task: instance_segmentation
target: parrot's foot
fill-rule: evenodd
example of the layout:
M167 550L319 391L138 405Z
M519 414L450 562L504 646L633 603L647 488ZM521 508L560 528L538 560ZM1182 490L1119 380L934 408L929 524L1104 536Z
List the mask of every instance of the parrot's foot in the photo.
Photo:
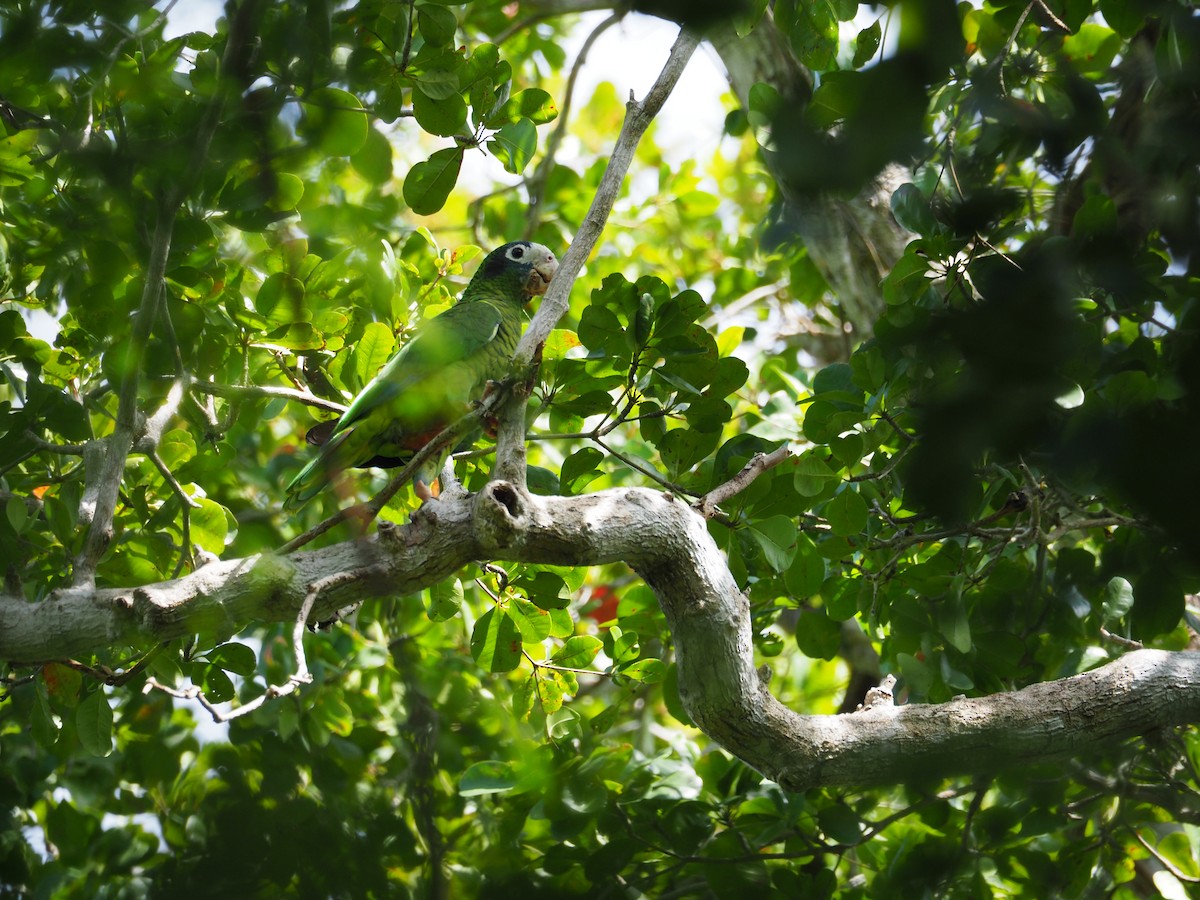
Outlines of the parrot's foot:
M421 478L415 478L413 484L414 494L424 503L438 498L440 491L439 482L435 479L432 483L427 485Z

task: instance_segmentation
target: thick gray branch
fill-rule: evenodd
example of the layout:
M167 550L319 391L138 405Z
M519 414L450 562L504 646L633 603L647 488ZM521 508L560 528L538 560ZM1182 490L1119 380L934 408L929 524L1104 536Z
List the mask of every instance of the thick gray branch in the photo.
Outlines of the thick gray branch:
M1100 750L1127 736L1200 719L1200 653L1134 652L1092 672L1007 693L940 704L885 707L834 716L801 716L772 697L755 669L749 608L701 517L691 506L669 494L645 489L616 489L579 497L537 497L506 481L494 481L478 494L427 503L407 526L383 528L379 536L283 557L262 556L213 563L184 578L134 589L70 589L41 604L0 597L0 659L24 663L81 655L123 644L149 645L206 629L233 634L252 620L293 621L314 584L344 571L373 573L322 592L312 612L318 620L368 596L407 595L445 578L473 560L491 559L578 566L625 561L647 581L659 599L674 636L682 701L695 722L728 750L791 791L820 784L854 786L900 782L914 774L979 772Z

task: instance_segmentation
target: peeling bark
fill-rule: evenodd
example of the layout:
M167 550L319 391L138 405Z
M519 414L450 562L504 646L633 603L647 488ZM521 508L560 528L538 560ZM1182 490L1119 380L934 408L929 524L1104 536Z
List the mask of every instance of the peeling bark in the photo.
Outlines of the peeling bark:
M714 740L789 791L820 785L855 787L898 782L923 773L948 775L1044 761L1106 748L1121 738L1200 719L1200 653L1132 652L1092 672L1007 693L934 705L881 706L851 714L799 715L775 700L755 669L749 608L699 512L671 494L640 488L614 489L580 497L536 497L512 482L494 481L476 495L457 495L424 505L406 526L383 526L377 536L283 557L265 555L213 563L184 578L131 589L70 588L36 605L11 597L0 598L0 659L28 663L84 654L122 644L146 646L191 634L201 627L234 632L251 620L294 621L313 583L336 574L370 569L373 575L323 590L311 613L316 621L366 597L410 594L444 579L470 562L488 559L578 566L626 561L655 591L675 638L681 700L694 721Z

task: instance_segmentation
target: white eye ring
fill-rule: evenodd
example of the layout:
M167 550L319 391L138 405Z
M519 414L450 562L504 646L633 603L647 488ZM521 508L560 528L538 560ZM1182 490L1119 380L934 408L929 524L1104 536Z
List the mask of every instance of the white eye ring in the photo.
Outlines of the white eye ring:
M525 250L525 246L517 246L510 249L506 255L510 260L519 260L523 257Z

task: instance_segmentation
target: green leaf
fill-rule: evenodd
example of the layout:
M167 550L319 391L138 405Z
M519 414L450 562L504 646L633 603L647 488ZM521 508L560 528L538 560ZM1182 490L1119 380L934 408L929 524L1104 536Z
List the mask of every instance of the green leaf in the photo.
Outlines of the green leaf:
M435 622L442 622L450 620L460 611L464 598L464 592L461 582L458 578L451 578L431 586L428 591L428 600L426 612L429 619Z
M228 642L215 648L206 655L210 662L222 669L246 677L252 676L255 672L257 667L257 658L253 649L247 645L237 642Z
M578 337L583 346L592 351L604 351L609 355L621 355L624 348L624 330L614 312L609 308L593 304L584 308L579 324Z
M13 529L18 535L22 533L28 520L28 510L24 498L13 495L8 498L6 505L6 516Z
M1135 600L1131 613L1131 624L1135 638L1144 641L1174 629L1182 619L1185 607L1184 595L1180 584L1175 575L1164 566L1147 571L1136 579L1133 592Z
M686 420L691 428L701 433L719 433L727 423L731 420L733 413L732 407L724 400L718 397L701 397L689 404L684 414Z
M391 329L380 322L369 322L365 327L363 333L354 350L354 370L359 387L365 386L383 367L395 352L396 348L395 339Z
M355 170L373 185L387 184L393 178L393 149L391 143L381 132L374 128L370 128L363 146L351 157L351 162Z
M796 642L801 652L812 658L831 660L836 657L841 647L841 627L839 622L829 617L824 610L802 610L796 626Z
M485 119L485 125L489 128L501 128L501 126L518 123L524 118L534 125L545 124L556 119L558 112L549 93L541 89L533 88L516 93L494 112Z
M455 93L460 92L461 76L468 73L467 61L452 47L436 48L427 48L418 55L419 63L412 72L413 82L428 96L435 99L444 99Z
M868 520L868 508L865 500L854 489L848 488L836 495L824 506L823 513L830 526L833 533L838 536L846 536L858 534L866 528Z
M560 649L552 655L551 662L557 665L573 668L585 668L590 665L603 646L602 642L593 635L577 635L568 639Z
M642 683L650 684L663 682L667 675L667 667L660 659L654 658L641 659L619 668L619 674Z
M796 551L797 528L795 520L783 515L775 515L763 520L750 523L749 532L761 548L768 563L775 572L784 572L791 564Z
M929 262L927 258L914 252L906 252L897 262L881 283L883 298L887 304L897 306L913 302L916 298L928 285L926 274L929 268Z
M708 456L715 448L720 438L720 432L704 433L685 428L676 428L667 432L659 443L659 448L663 461L667 465L672 477L677 478L690 470Z
M562 708L565 695L569 693L569 684L556 671L542 669L544 674L539 680L540 690L539 698L542 710L547 715L552 714Z
M508 610L520 633L522 642L532 644L541 642L547 639L550 635L552 623L550 613L529 601L514 597L510 602Z
M915 694L920 697L927 697L934 684L935 678L934 674L926 663L907 653L898 653L897 658L903 678Z
M784 582L791 596L797 599L807 598L819 592L826 575L826 563L809 536L798 532L792 563L784 574Z
M517 787L518 781L512 763L500 760L486 760L471 765L463 774L459 781L459 795L467 797L509 793Z
M112 751L113 712L107 700L103 688L97 687L86 696L75 709L75 726L81 744L86 752L97 757L107 757Z
M845 408L845 404L824 399L818 399L809 404L805 412L802 428L805 436L815 444L827 444L843 432L851 429L863 420L861 409Z
M536 128L533 122L525 117L516 122L504 125L487 144L492 152L508 172L515 174L521 174L534 156L537 146Z
M805 113L805 119L812 127L820 129L828 129L850 116L861 106L863 85L862 79L859 73L851 71L835 71L826 73L822 78Z
M816 497L840 482L840 476L831 469L823 457L814 451L807 451L796 461L793 478L796 491L803 496Z
M233 682L223 669L215 665L209 664L197 665L193 674L193 680L198 683L207 699L214 703L222 703L231 700L235 693Z
M304 116L299 130L301 134L314 139L320 152L328 156L351 156L361 148L366 140L368 128L367 116L359 100L354 94L335 88L325 87L313 91L306 95L302 104Z
M576 333L568 329L556 328L551 331L543 347L542 357L544 362L562 359L566 357L571 350L582 346L580 339Z
M856 69L860 68L873 58L879 47L882 35L881 20L877 19L870 25L860 31L856 37L852 66Z
M192 498L198 506L189 511L190 532L192 541L203 550L218 555L224 551L226 540L229 534L229 515L227 510L219 504L206 498Z
M532 577L523 577L517 580L518 585L526 590L531 601L540 608L548 611L565 609L570 601L570 592L564 579L559 575L550 571L541 570L535 572Z
M467 117L467 105L460 94L452 93L441 99L432 99L418 88L414 88L412 96L413 114L421 128L432 134L448 137L456 135L465 128Z
M1067 36L1062 43L1061 51L1071 62L1076 72L1081 74L1108 75L1116 55L1121 52L1122 42L1120 35L1109 28L1094 22L1084 22L1075 33Z
M454 44L458 23L457 17L452 10L439 6L424 4L418 8L417 14L418 28L426 43L433 46L450 45Z
M962 653L968 653L972 647L972 641L969 621L966 611L959 602L947 602L938 609L938 626L948 645Z
M160 456L168 469L174 470L187 461L196 456L197 450L194 438L188 431L181 429L172 429L164 434L159 444L159 450Z
M514 689L512 701L514 714L518 720L527 721L531 715L537 695L537 677L534 673Z
M643 292L639 298L638 306L634 319L634 326L628 336L632 338L633 345L632 349L636 351L647 346L651 336L654 322L654 298L649 292Z
M56 723L49 702L49 693L44 683L40 681L36 684L34 695L34 701L30 726L32 736L37 744L44 749L49 750L58 738L60 729Z
M559 477L560 485L566 494L577 494L591 482L603 474L595 467L603 460L603 453L596 448L586 447L574 452L564 461Z
M265 279L256 295L254 303L256 311L267 318L269 325L283 325L292 323L301 318L303 308L304 287L302 281L286 273L276 272Z
M1106 235L1116 230L1118 220L1116 204L1111 198L1102 194L1092 194L1086 198L1076 211L1072 223L1072 231L1081 236Z
M784 103L782 98L777 88L765 82L757 82L751 86L748 96L747 120L750 125L758 131L771 128Z
M837 803L820 810L818 814L818 825L827 838L839 843L853 845L858 843L862 837L860 817L848 806L842 803Z
M405 178L402 192L405 201L415 214L430 215L441 209L455 186L462 163L464 152L462 148L455 147L436 151L426 161L415 164Z
M1200 878L1200 867L1194 847L1187 833L1182 830L1170 830L1158 843L1158 855L1170 863L1182 876L1192 880ZM1180 883L1176 881L1179 886L1179 896L1183 896L1186 892ZM1167 896L1164 890L1162 896Z
M928 236L936 232L939 226L933 215L929 202L917 187L909 182L902 185L893 192L891 202L893 214L900 225L910 231L922 235Z
M31 128L0 139L0 186L13 186L20 185L38 173L28 155L36 146L38 132Z
M312 708L311 714L315 723L330 733L345 737L349 736L353 732L355 721L353 711L342 696L334 690L323 690L317 693L317 699Z
M471 655L480 666L492 673L497 673L510 671L518 667L521 661L521 635L518 627L512 617L503 609L493 608L484 613L476 622L471 636L470 647Z
M555 473L543 467L528 464L526 473L527 485L531 493L543 496L555 496L562 492L559 476Z
M632 631L622 631L621 626L613 625L605 639L606 651L616 664L629 662L636 658L640 650L638 635ZM611 648L607 646L611 639Z

